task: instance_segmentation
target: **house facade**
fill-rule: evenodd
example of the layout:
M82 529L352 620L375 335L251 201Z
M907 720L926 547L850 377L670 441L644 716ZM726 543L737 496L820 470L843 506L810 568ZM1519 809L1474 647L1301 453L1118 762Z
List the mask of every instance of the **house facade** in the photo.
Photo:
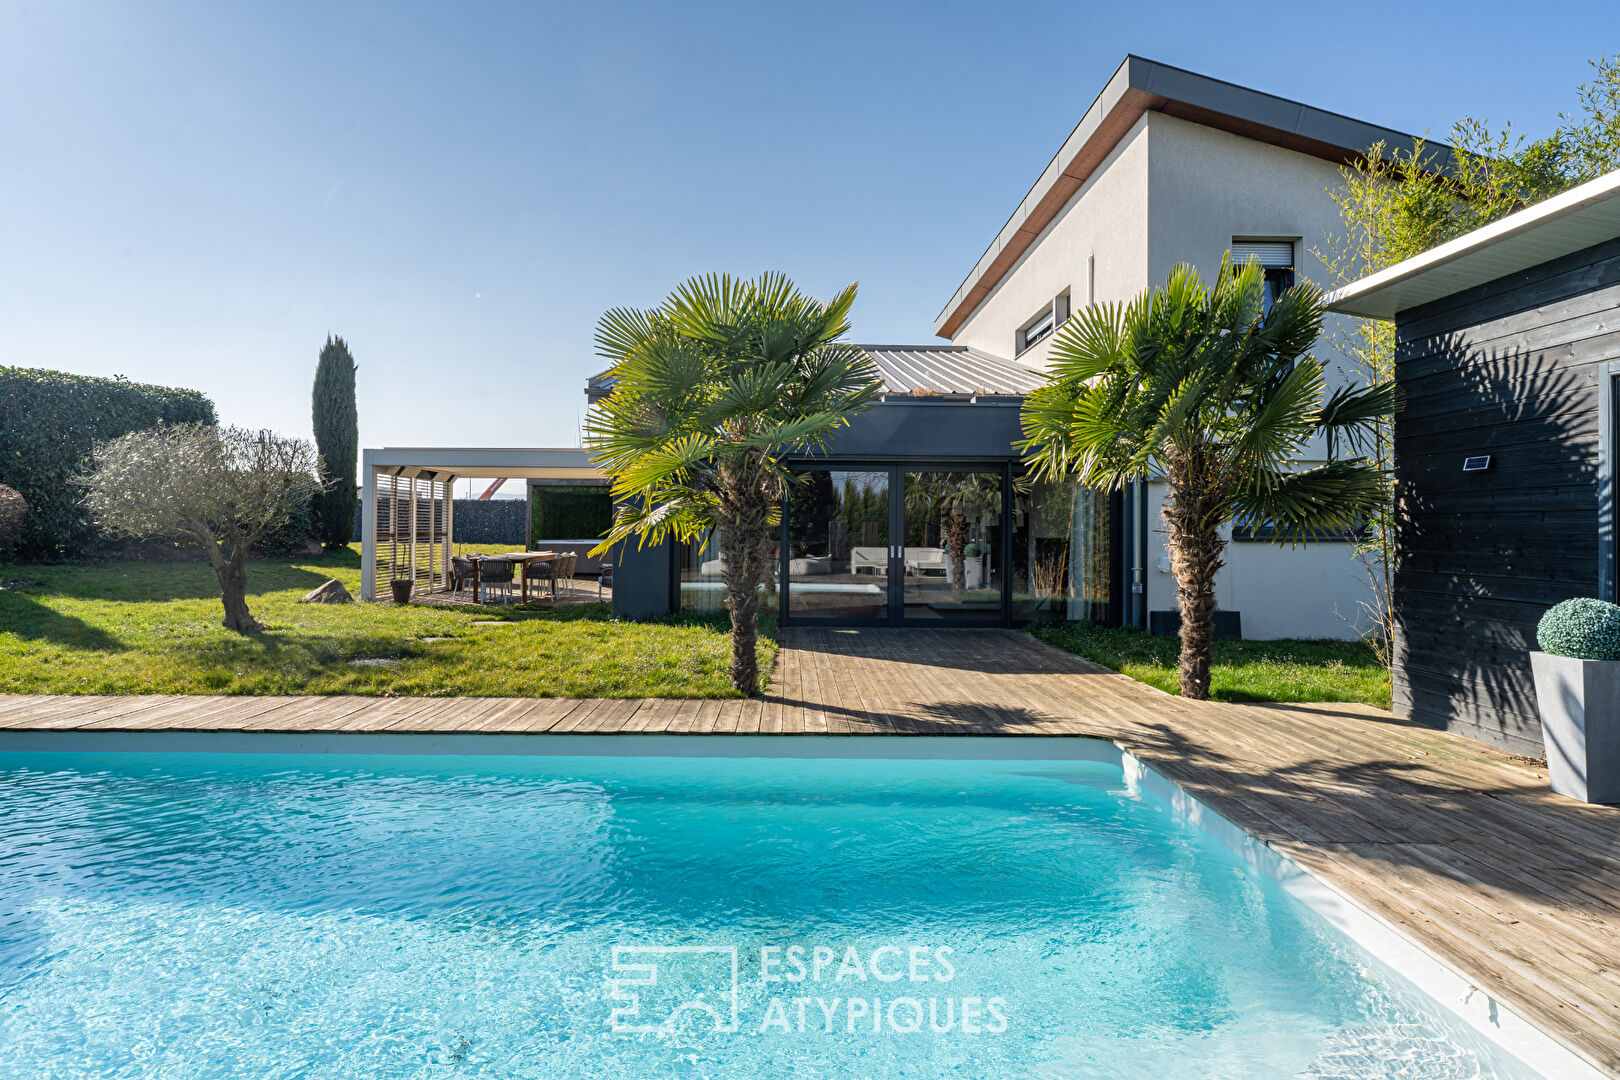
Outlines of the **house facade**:
M1174 632L1176 602L1159 514L1164 486L1149 481L1111 494L1025 480L1015 448L1021 398L1042 376L1053 337L1068 315L1090 304L1127 300L1164 280L1175 263L1189 261L1212 279L1227 251L1262 262L1271 288L1330 277L1317 254L1340 221L1328 190L1340 182L1339 168L1376 143L1410 149L1410 136L1136 57L1125 59L936 319L934 331L950 345L868 346L883 378L883 400L844 431L827 454L794 462L807 476L784 510L776 608L785 621L1012 625L1038 618L1082 618ZM1265 541L1259 528L1233 536L1216 587L1224 625L1248 638L1356 637L1367 619L1368 578L1348 538L1289 549ZM627 555L619 583L624 614L717 608L722 594L717 553L704 549ZM1316 350L1335 380L1355 377L1332 345L1334 325ZM598 377L586 390L593 399L611 388Z
M1318 254L1341 225L1328 190L1342 183L1339 168L1376 143L1403 150L1414 145L1410 136L1137 57L1128 56L935 321L936 334L1041 370L1057 326L1072 312L1092 303L1123 302L1165 281L1175 263L1189 262L1211 281L1224 255L1261 261L1274 288L1300 279L1328 283L1332 276ZM1240 527L1228 545L1217 581L1218 607L1239 617L1244 638L1355 637L1365 623L1371 594L1367 574L1348 539L1283 549ZM1127 622L1171 628L1176 607L1165 536L1159 524L1164 485L1153 482L1126 493L1129 533L1136 550L1121 568L1131 586ZM1333 383L1358 377L1334 343L1346 330L1342 316L1329 319L1316 350Z
M1613 477L1620 454L1620 171L1515 214L1335 292L1329 302L1338 312L1395 321L1397 377L1407 402L1395 420L1396 546L1392 592L1395 614L1393 697L1396 714L1535 756L1543 751L1530 659L1540 618L1555 602L1587 595L1618 603Z

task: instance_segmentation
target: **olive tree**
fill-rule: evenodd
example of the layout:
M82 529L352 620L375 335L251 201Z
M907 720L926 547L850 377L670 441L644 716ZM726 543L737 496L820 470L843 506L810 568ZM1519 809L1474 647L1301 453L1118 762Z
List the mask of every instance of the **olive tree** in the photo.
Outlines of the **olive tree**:
M318 463L313 448L303 440L281 437L270 431L200 425L175 425L134 432L98 445L92 454L90 471L77 481L86 488L85 504L94 519L109 533L134 538L168 538L200 550L217 575L224 608L223 626L242 634L264 629L251 615L246 604L246 561L255 545L301 510L321 488L314 474Z

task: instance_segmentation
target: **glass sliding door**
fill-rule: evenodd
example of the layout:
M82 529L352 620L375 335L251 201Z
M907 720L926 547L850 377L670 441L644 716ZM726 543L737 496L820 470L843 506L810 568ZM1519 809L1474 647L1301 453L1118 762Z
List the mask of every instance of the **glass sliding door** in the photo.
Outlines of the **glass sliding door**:
M1002 578L1003 472L997 471L906 471L902 473L901 506L903 533L896 545L896 573L900 581L902 619L908 623L957 623L1000 624L1004 618L1004 582Z
M1012 538L1012 618L1015 623L1034 621L1087 621L1106 625L1115 623L1113 569L1115 557L1113 503L1109 494L1066 480L1020 480L1015 486Z
M785 515L785 577L782 592L785 613L789 618L860 622L888 620L890 613L890 470L810 470L800 473L803 482L790 490Z

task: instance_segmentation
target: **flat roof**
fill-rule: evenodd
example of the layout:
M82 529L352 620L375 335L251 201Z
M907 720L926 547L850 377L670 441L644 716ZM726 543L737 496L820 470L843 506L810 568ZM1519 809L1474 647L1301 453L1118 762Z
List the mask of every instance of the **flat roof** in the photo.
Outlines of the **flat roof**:
M1419 140L1411 135L1136 56L1127 56L935 320L935 333L946 338L955 333L1146 111L1156 111L1338 163L1361 161L1366 150L1379 141L1394 149L1411 150ZM1443 144L1429 143L1437 170L1444 172L1451 167L1451 148Z
M607 479L593 464L588 450L580 448L418 447L382 447L362 450L362 467L400 476L425 476L435 479L457 476L545 479Z
M1325 298L1329 310L1346 314L1391 319L1403 312L1612 239L1620 238L1620 173L1619 169L1333 291Z

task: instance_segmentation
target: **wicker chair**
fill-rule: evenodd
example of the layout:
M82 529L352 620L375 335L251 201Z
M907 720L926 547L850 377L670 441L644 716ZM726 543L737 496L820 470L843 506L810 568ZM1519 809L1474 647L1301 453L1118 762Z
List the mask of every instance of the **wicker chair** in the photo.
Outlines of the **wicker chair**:
M571 553L559 557L556 561L559 564L556 571L559 582L565 588L571 590L575 566L578 556Z
M612 589L614 564L607 562L603 562L600 567L597 580L598 588L598 601L603 600L604 587Z
M480 581L487 597L492 587L500 586L503 604L511 601L511 586L514 580L514 565L511 561L503 559L486 558L481 560L480 573Z
M476 575L476 569L472 559L462 556L451 556L451 569L452 591L459 592L464 583L470 583Z
M555 597L555 589L553 583L560 559L553 559L541 561L531 562L524 568L524 576L528 581L545 583Z

